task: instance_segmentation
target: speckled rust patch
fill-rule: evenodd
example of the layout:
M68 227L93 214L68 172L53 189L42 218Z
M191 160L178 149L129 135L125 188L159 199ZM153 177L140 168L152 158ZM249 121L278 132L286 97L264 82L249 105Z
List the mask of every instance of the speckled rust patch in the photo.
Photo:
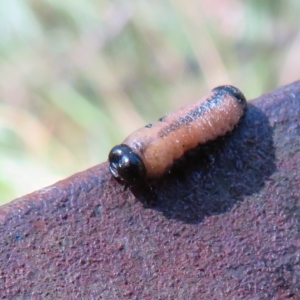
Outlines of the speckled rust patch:
M126 191L110 177L107 162L71 177L54 185L18 199L0 208L0 299L288 299L299 299L300 290L300 81L253 100L246 116L239 127L231 134L191 153L175 165L171 172L153 186L156 193L156 206L147 210L144 206L149 196L146 187Z

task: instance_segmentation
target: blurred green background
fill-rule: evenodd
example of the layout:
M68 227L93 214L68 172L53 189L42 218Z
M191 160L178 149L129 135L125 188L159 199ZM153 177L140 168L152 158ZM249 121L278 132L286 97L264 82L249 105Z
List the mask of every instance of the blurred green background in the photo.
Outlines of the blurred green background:
M272 89L299 79L300 67L300 32L299 23L300 1L253 0L245 1L232 0L222 1L211 0L193 1L176 0L128 1L84 0L9 0L0 2L0 204L53 183L74 173L105 161L110 148L124 139L127 134L149 122L156 120L170 110L191 102L204 95L216 85L230 83L240 88L249 100Z

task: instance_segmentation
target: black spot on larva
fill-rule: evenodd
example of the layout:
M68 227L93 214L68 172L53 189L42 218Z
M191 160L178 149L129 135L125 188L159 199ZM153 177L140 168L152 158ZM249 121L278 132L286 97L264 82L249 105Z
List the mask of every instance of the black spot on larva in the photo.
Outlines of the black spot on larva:
M162 138L166 136L172 131L170 127L171 126L166 126L165 128L160 131L159 130L158 136Z
M147 128L150 128L154 125L152 124L148 124L144 126Z
M164 122L166 118L165 116L158 119L159 122Z
M180 128L181 125L179 121L177 121L173 122L170 126L170 131L174 131Z
M186 115L188 116L182 117L179 118L179 122L182 124L187 125L193 121L193 119L190 115Z

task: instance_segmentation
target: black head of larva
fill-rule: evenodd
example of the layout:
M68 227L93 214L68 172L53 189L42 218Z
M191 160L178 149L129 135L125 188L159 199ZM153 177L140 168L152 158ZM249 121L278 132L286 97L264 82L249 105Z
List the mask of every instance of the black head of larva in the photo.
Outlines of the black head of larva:
M222 85L224 86L220 86L213 89L212 92L221 93L226 93L232 96L243 106L244 110L248 109L247 108L247 102L245 97L243 93L237 88L233 86L229 85Z
M140 157L132 151L130 147L124 144L115 146L110 152L109 155L109 164L110 164L109 168L112 175L116 180L122 183L130 185L134 185L145 180L146 174L146 169L144 164Z

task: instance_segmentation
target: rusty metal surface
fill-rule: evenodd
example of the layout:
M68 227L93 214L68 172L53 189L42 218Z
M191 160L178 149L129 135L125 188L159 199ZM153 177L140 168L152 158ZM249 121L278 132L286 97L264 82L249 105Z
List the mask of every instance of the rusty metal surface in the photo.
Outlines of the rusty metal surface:
M143 206L148 197L146 189L140 188L126 191L110 177L105 163L71 177L54 185L23 197L0 208L0 299L287 299L299 299L300 275L300 81L255 99L242 123L231 135L193 152L177 164L168 175L154 185L157 195L157 205L149 210Z

